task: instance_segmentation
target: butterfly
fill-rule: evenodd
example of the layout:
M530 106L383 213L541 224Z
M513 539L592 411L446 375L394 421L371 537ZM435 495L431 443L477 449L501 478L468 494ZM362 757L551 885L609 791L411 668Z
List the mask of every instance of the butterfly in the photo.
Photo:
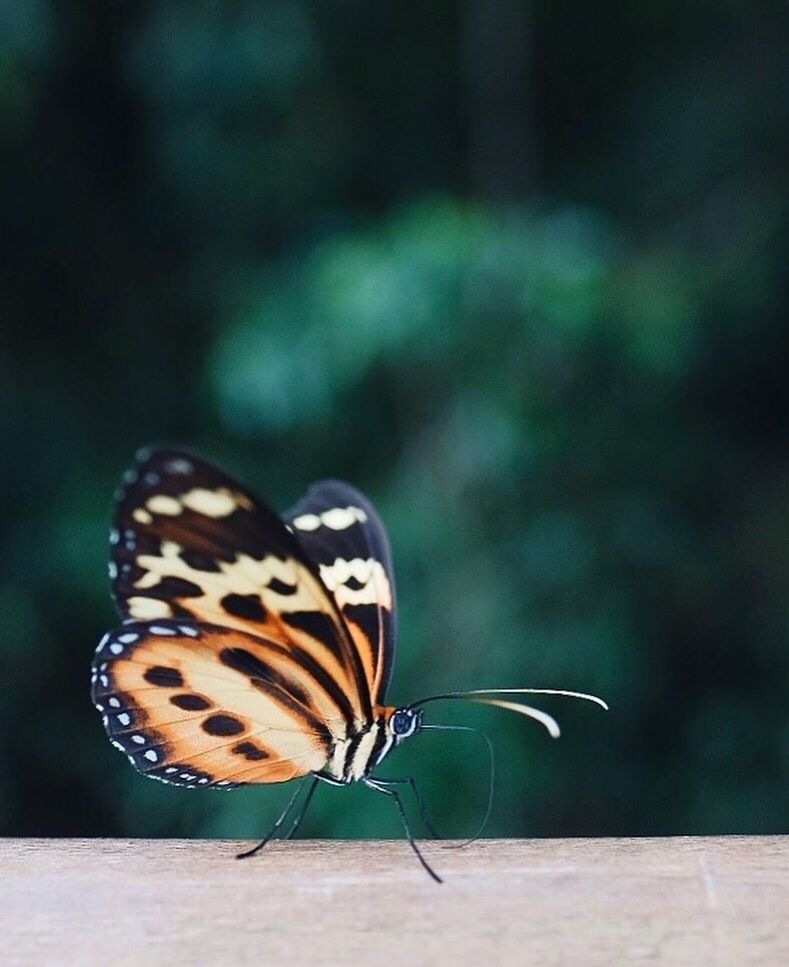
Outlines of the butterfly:
M92 698L113 745L144 775L177 786L231 790L247 784L271 784L311 777L290 835L294 834L320 781L341 786L357 781L395 801L412 847L427 872L440 883L411 834L399 786L407 782L419 797L413 779L383 779L375 772L393 749L431 725L422 724L423 706L439 699L464 699L496 706L536 718L556 737L559 728L547 713L499 696L532 693L571 695L606 705L595 696L552 689L483 689L434 695L399 707L385 704L395 657L397 615L392 557L386 530L371 502L351 485L330 479L318 483L282 518L246 488L210 464L180 449L142 450L117 491L109 568L113 596L123 622L100 640L92 664ZM281 828L303 789L300 785L267 837L241 857L254 854Z

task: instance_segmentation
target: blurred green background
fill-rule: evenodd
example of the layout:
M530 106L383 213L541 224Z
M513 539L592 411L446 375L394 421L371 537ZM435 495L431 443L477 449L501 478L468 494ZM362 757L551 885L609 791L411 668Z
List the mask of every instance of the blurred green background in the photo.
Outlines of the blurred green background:
M431 706L429 721L480 724L495 740L500 777L489 834L538 836L789 832L789 386L787 382L789 85L786 5L738 0L590 4L484 0L267 0L262 2L1 0L0 7L0 404L2 572L0 587L0 833L6 835L262 835L289 788L252 788L225 795L173 789L140 778L107 741L88 695L89 662L97 639L116 622L105 577L111 494L138 446L156 441L185 445L223 466L284 510L319 476L344 477L370 494L390 528L399 582L401 636L391 700L399 703L439 689L510 684L578 688L604 695L612 711L556 699L540 701L565 727L556 743L534 723L488 709ZM386 772L417 775L437 824L452 835L470 832L485 805L486 761L478 739L424 733L392 756ZM321 789L304 835L399 836L392 805L366 790Z

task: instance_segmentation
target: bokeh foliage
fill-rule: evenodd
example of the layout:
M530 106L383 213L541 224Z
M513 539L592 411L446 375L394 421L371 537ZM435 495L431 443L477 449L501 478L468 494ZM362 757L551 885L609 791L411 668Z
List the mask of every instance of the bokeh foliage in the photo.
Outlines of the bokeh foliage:
M490 833L512 835L786 832L789 812L789 449L787 445L787 13L769 4L691 2L641 5L399 1L70 3L6 0L0 8L0 230L7 249L0 268L3 567L0 589L0 831L17 834L255 835L265 828L285 790L250 789L227 795L174 790L140 779L108 744L88 699L87 668L95 641L114 621L104 576L111 493L137 445L157 441L181 443L216 461L285 509L318 476L343 476L371 494L392 531L401 603L401 643L391 698L399 702L446 688L515 683L586 689L607 697L612 712L545 701L566 728L557 744L532 725L488 710L432 708L432 721L479 723L498 749L499 789ZM388 769L418 775L440 824L458 835L469 829L485 803L485 749L466 737L425 735L398 752ZM326 790L304 829L314 835L397 835L397 819L366 791Z

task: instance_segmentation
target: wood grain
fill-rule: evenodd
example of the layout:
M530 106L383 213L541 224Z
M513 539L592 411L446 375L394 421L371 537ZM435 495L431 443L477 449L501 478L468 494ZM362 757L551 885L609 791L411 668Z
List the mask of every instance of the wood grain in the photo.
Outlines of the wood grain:
M423 873L404 842L273 842L260 856L240 863L232 858L240 844L222 841L80 840L0 840L0 921L3 964L206 964L327 965L375 963L404 965L489 964L592 965L654 963L685 965L789 965L789 836L666 839L488 840L460 850L427 843L424 850L447 881L439 887Z

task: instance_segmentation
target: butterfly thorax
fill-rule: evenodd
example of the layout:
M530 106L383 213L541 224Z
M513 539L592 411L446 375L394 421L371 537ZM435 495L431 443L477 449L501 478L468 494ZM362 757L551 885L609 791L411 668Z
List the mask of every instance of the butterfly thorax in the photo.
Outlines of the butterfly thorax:
M321 778L332 783L345 784L366 778L383 760L395 746L418 731L421 724L421 713L406 709L376 706L373 722L363 725L349 737L335 741L328 766L318 774Z

